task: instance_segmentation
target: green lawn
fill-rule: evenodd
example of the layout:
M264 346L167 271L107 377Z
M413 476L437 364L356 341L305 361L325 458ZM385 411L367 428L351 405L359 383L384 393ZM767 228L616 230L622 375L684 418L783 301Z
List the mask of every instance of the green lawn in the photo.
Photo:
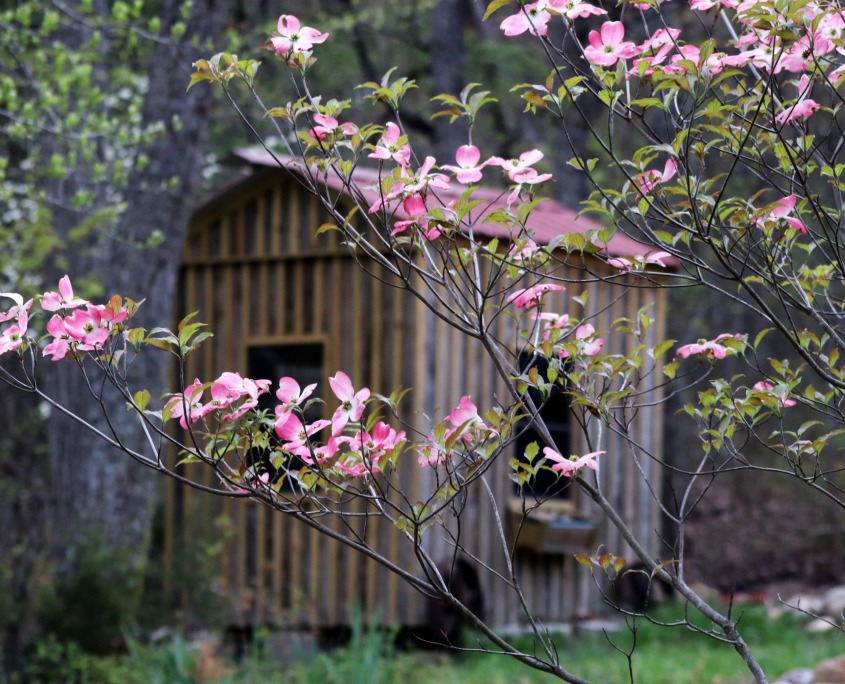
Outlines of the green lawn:
M629 652L636 641L631 662L635 681L645 684L743 684L751 679L739 657L730 646L683 629L661 627L641 620L636 623L636 635L624 628L612 634L577 634L556 637L561 663L570 671L597 684L612 684L630 682L628 658L621 652ZM558 681L554 677L533 671L507 657L481 653L462 653L449 656L416 651L400 653L380 660L377 666L355 655L368 652L366 637L353 648L322 655L309 665L300 665L298 682L358 682L362 684L406 684L434 682L438 684L516 684ZM771 679L795 667L811 667L822 660L845 653L845 633L810 634L803 630L795 616L789 615L770 621L761 607L740 607L746 638ZM254 683L270 681L260 663L255 663L256 672L245 671L240 681ZM659 617L665 620L677 619L684 614L681 606L660 610ZM530 640L523 638L515 640L524 650L533 650Z

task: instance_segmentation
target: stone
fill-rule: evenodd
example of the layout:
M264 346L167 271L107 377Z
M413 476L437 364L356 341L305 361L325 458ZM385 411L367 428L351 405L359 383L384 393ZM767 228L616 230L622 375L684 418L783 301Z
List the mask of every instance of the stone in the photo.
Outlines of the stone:
M814 619L807 623L805 630L811 633L821 633L830 631L836 628L828 618L819 618L818 619Z
M786 673L772 683L773 684L815 684L815 679L813 671L809 669L803 668L801 669L797 669Z
M824 614L833 617L841 620L845 609L845 586L838 586L830 589L825 592L822 597L824 605Z
M834 658L824 661L815 668L813 684L845 684L845 655Z

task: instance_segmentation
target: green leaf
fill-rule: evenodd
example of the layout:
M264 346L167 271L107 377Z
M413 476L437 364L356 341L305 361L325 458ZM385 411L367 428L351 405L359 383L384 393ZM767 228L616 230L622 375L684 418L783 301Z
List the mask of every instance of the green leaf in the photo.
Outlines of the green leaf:
M574 559L580 564L588 569L592 569L593 565L593 560L591 557L584 554L574 554Z
M140 390L133 395L133 399L134 403L138 410L142 412L145 411L149 403L151 396L149 390Z
M512 0L492 0L489 4L483 16L483 20L485 20L490 16L496 11L501 8L510 4L511 4Z

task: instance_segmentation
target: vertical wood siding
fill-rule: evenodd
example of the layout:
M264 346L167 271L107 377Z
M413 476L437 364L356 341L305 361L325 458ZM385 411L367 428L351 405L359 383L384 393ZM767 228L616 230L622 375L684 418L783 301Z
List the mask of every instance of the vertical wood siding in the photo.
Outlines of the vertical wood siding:
M323 222L318 201L276 172L258 174L197 214L185 252L180 299L186 313L196 310L216 336L188 361L184 381L213 379L226 369L246 373L249 345L324 342L324 376L344 368L356 387L366 384L381 393L412 387L403 407L418 429L427 435L430 419L439 420L456 406L462 394L470 394L483 412L495 400L507 403L506 386L478 342L456 332L405 291L378 283L388 275L376 267L373 278L362 270L333 232L315 235L315 228ZM419 624L423 619L425 601L388 570L288 517L240 500L207 497L171 482L167 489L166 550L172 564L175 548L188 538L198 539L217 514L228 515L234 532L223 560L222 578L232 621L316 628L348 624L348 609L354 600L360 601L366 616L386 624ZM595 606L587 597L596 595L588 574L568 556L518 553L515 568L528 602L544 621L561 621ZM657 510L637 468L656 478L659 468L610 435L603 441L602 486L627 519L635 519L635 531L656 543ZM503 522L513 493L506 458L499 458L487 473L494 501L480 486L471 494L459 533L461 541L495 572L506 572L505 549L494 526L493 506ZM630 287L617 302L621 289L593 283L586 285L595 328L605 331L616 316L633 316L638 308L651 301L659 320L665 314L663 293ZM412 550L397 530L382 520L358 518L332 521L336 529L352 529L402 567L413 564ZM516 623L522 612L510 590L489 571L481 576L489 618L497 626ZM634 418L642 443L660 453L659 413L655 408ZM426 492L432 474L414 466L402 468L402 486L409 492ZM546 299L550 309L582 316L571 304L580 287L573 284L566 293L555 293ZM435 557L449 555L450 541L433 527L425 543ZM499 339L516 341L514 323L508 316L497 316L490 329ZM610 550L622 556L627 551L613 530L600 528L599 539ZM585 515L595 515L590 502L576 496L576 504ZM576 438L571 451L583 452L587 444ZM608 347L624 342L606 334ZM331 410L331 397L325 382L322 389ZM349 512L361 512L360 503L351 504ZM561 272L576 279L576 270Z

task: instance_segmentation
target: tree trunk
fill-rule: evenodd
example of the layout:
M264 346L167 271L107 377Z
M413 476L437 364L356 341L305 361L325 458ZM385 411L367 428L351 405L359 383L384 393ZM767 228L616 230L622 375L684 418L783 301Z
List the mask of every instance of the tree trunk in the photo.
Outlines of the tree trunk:
M435 94L445 94L458 95L465 85L464 25L467 18L465 0L438 0L431 14L431 35L430 44L432 89ZM434 122L434 146L435 156L440 164L454 163L455 149L468 143L468 134L464 122L456 121L454 125L450 125L448 117L438 117Z
M150 159L146 166L135 171L125 195L125 210L117 222L117 235L98 238L98 243L88 254L69 259L71 272L95 275L108 296L114 293L146 300L133 324L147 327L171 324L177 275L187 225L198 184L208 136L209 88L198 87L185 94L192 63L210 48L197 49L194 39L218 40L229 8L224 0L205 0L195 3L184 39L155 46L149 69L149 89L143 112L144 123L163 122L166 131L138 153ZM51 526L60 568L68 566L71 550L93 536L100 537L108 549L125 549L134 564L142 560L147 545L158 480L155 474L108 446L80 425L58 416L51 423L49 468L52 506ZM68 362L52 366L47 361L49 379L43 381L61 403L77 410L88 422L109 433L102 410L92 398L77 368ZM130 380L136 388L149 387L155 397L167 384L170 355L147 353L133 369ZM144 437L137 422L125 410L116 393L105 393L105 401L122 439L133 448L143 449ZM163 33L179 19L180 2L168 1L160 9ZM144 246L155 230L163 233L164 243L154 248ZM108 59L119 59L119 49L114 49Z

